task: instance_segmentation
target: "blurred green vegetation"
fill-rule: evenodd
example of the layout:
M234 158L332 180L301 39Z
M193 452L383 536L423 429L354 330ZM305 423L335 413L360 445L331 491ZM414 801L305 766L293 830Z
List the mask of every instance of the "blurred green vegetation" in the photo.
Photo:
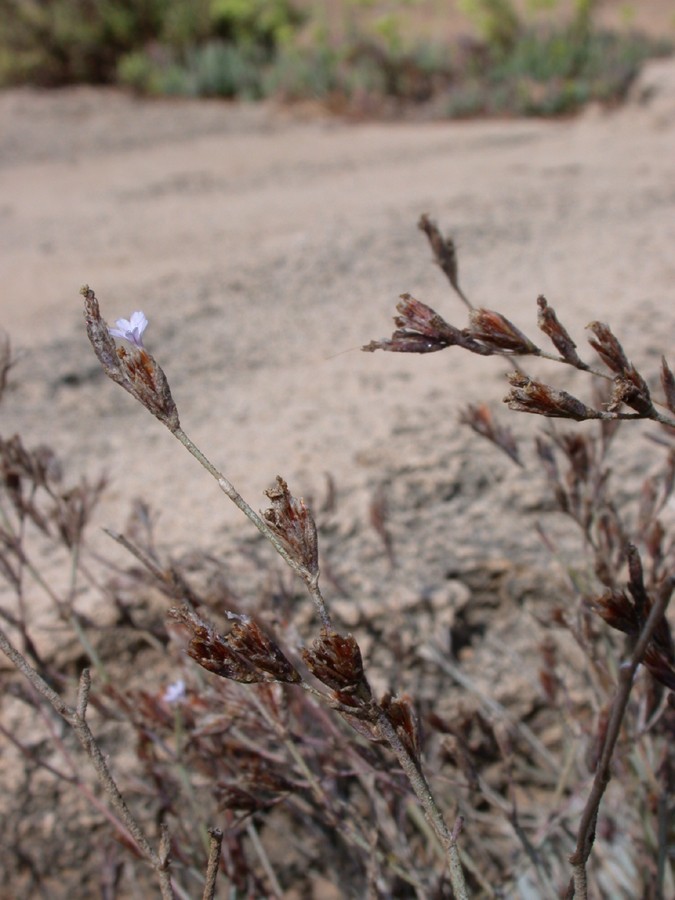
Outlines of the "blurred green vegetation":
M274 95L288 101L317 100L346 113L373 115L404 113L423 104L431 116L461 116L509 113L547 115L570 113L589 101L614 102L620 100L646 58L672 52L671 44L647 38L624 27L620 32L604 32L594 25L595 0L528 0L525 13L510 0L458 0L471 36L455 41L422 37L408 27L410 12L430 6L426 0L347 0L329 6L295 0L0 0L0 86L28 83L47 87L77 83L118 84L142 93L256 99Z

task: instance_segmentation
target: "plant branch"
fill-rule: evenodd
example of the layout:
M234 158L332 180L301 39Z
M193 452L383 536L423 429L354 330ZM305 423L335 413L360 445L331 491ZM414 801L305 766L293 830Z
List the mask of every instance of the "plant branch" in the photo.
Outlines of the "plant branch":
M277 552L287 564L292 569L300 576L305 583L311 596L324 627L328 629L332 627L330 616L318 585L318 577L292 557L274 532L264 520L244 499L229 480L218 470L180 427L171 432L191 454L216 480L221 489L228 497L247 517L255 526L260 533L272 544Z
M168 868L168 855L159 855L152 847L141 826L132 814L111 774L103 754L86 720L86 713L91 683L89 670L84 668L80 678L76 709L67 705L11 643L3 629L0 629L0 649L35 689L71 727L93 765L99 781L110 801L136 843L139 853L148 860L157 873L163 900L175 900Z
M219 867L223 834L222 830L215 828L209 828L209 854L207 866L205 883L202 900L214 900L215 896L216 882Z
M675 585L675 576L669 576L660 586L655 601L636 644L630 661L621 666L617 691L612 705L604 743L589 796L579 824L576 848L570 859L573 869L573 875L568 886L566 900L571 900L576 897L585 900L587 893L586 865L594 844L599 807L611 777L610 765L630 696L635 673L644 656L646 650L665 614Z

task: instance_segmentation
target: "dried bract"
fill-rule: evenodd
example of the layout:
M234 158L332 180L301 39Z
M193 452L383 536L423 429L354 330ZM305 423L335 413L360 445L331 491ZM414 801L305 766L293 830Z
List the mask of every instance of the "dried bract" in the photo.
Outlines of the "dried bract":
M365 677L360 649L356 641L351 634L345 636L322 629L320 637L315 640L311 649L304 649L302 654L305 662L312 674L321 682L334 690L341 702L352 705L355 699L361 704L370 701L372 696L368 683Z
M582 421L601 417L601 413L587 406L576 398L564 391L555 389L549 386L534 380L519 372L513 372L508 377L513 388L503 400L513 410L537 414L549 417L566 418Z
M62 493L58 496L54 516L60 534L64 544L70 548L78 546L82 541L84 531L91 517L92 512L99 501L107 485L106 477L101 477L95 483L90 483L85 479L76 487Z
M3 333L0 336L0 397L1 399L7 385L8 374L12 366L10 341L7 335Z
M311 513L302 500L298 500L292 496L284 479L277 475L277 486L264 491L266 495L272 502L272 506L263 512L263 517L269 526L279 538L291 557L314 576L318 575L318 540L316 526Z
M664 356L662 358L661 381L665 397L666 404L671 412L675 413L675 377L672 371L668 365Z
M245 658L258 670L270 676L269 680L286 683L297 683L301 681L300 675L278 646L264 634L256 623L245 616L239 616L236 621L226 639L229 645L234 652Z
M431 308L407 294L403 294L397 306L398 314L394 320L398 327L389 340L373 341L363 347L364 351L372 352L379 349L394 352L430 353L455 345L486 355L487 351L461 331L448 323Z
M458 281L458 269L456 249L454 241L450 237L444 238L435 222L431 220L427 214L423 214L418 222L418 226L426 235L437 263L444 273L454 290L461 294Z
M493 352L506 352L520 355L540 353L539 348L522 333L517 327L501 314L491 310L481 308L470 311L470 322L469 335Z
M85 285L80 292L84 298L86 328L89 339L96 354L107 375L126 390L172 431L176 431L180 426L177 410L164 372L151 355L140 346L133 346L129 352L124 348L117 348L105 321L101 316L98 302L93 291Z
M612 627L630 636L633 640L637 640L655 603L644 585L641 559L635 547L629 545L627 549L629 572L628 590L632 600L625 591L609 590L602 595L590 601L591 608L597 613ZM663 616L657 625L645 652L642 662L656 680L670 689L675 691L675 644L667 618ZM672 593L675 582L672 578L665 578L656 590L662 595L660 599L667 601Z
M229 634L225 636L218 633L213 627L187 608L169 610L170 618L187 628L191 635L187 652L200 666L220 676L244 683L271 682L298 683L302 678L275 643L268 639L255 623L244 616L239 617Z
M382 698L380 705L411 757L419 764L421 755L419 720L416 715L411 699L408 695L396 696L388 694Z
M596 339L588 338L590 344L610 369L618 374L623 374L629 371L630 365L622 347L607 325L598 321L593 321L586 327L594 334Z
M633 637L639 635L640 623L634 605L624 591L609 589L601 595L593 599L590 603L591 608L611 627Z
M656 411L651 400L649 389L645 381L631 365L625 374L616 376L614 380L612 394L606 409L610 411L617 411L623 403L632 408L645 417L652 417L656 415Z
M459 420L461 424L466 424L476 433L489 440L509 457L515 464L522 465L516 440L511 429L501 424L496 420L488 406L483 404L477 405L469 404L460 414Z
M537 300L538 309L537 326L549 337L563 359L575 367L583 369L588 368L581 360L576 351L576 345L567 331L560 323L554 310L548 303L544 296L540 295Z

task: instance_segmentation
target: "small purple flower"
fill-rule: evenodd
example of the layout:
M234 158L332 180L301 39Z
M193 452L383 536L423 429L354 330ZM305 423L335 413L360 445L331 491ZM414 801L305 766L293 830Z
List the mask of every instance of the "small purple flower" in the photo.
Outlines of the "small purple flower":
M186 695L186 687L185 682L181 679L178 680L170 684L165 690L162 696L163 701L170 705L177 703L185 699Z
M128 341L138 347L143 348L142 336L148 324L148 320L142 311L134 311L129 320L122 318L118 319L115 324L116 328L109 328L109 332L112 336L122 338Z

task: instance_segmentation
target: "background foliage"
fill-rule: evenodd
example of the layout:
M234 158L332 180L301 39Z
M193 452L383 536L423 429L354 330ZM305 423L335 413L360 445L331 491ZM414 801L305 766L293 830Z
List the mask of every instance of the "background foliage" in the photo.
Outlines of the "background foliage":
M394 0L390 3L356 0L330 6L289 0L124 0L120 2L81 0L0 0L0 86L25 83L49 87L78 83L119 84L143 93L252 99L276 96L288 101L318 100L341 112L359 114L399 114L416 106L435 116L491 114L555 114L571 112L590 99L609 103L622 97L645 58L669 52L671 44L630 31L606 32L595 26L593 0L532 0L523 9L509 0L461 0L458 7L466 17L466 37L461 40L429 36L414 26L415 18L437 17L441 36L443 15L429 0Z

